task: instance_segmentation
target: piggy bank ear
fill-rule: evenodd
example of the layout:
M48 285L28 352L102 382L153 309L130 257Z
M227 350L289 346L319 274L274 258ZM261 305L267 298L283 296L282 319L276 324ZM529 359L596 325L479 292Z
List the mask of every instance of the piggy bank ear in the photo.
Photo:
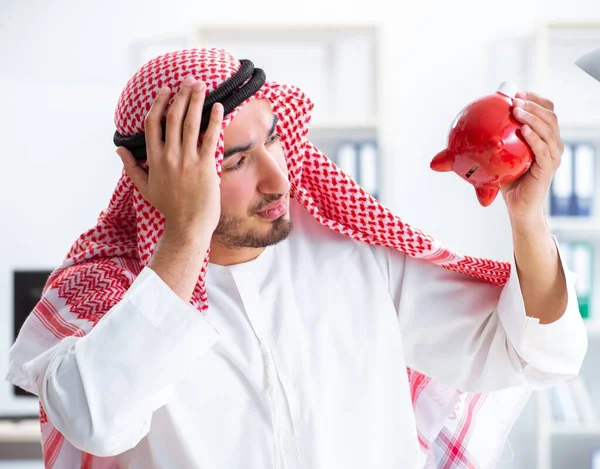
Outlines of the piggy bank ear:
M485 207L489 206L495 199L499 191L499 187L493 186L488 186L486 187L477 187L475 188L478 200L481 205Z
M442 172L447 172L452 170L452 164L453 162L448 151L447 150L443 150L436 155L433 159L430 164L430 168L435 171Z

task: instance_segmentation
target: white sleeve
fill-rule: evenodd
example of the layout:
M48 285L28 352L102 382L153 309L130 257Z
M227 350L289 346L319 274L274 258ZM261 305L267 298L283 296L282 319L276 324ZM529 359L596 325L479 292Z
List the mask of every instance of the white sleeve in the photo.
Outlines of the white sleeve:
M514 386L547 387L563 379L577 375L587 350L587 332L579 311L575 288L576 275L561 261L565 274L569 301L562 317L551 324L540 324L538 319L527 316L523 300L514 258L511 263L511 275L505 286L496 286L446 269L426 261L413 258L388 249L389 288L395 304L402 333L408 366L443 383L464 391L483 392Z
M24 365L23 369L35 386L50 421L73 445L86 452L100 456L109 456L119 454L133 447L148 433L153 412L165 404L176 383L193 368L194 361L217 341L218 333L194 307L184 301L170 289L154 271L145 267L119 303L110 310L85 337L67 337L57 345Z

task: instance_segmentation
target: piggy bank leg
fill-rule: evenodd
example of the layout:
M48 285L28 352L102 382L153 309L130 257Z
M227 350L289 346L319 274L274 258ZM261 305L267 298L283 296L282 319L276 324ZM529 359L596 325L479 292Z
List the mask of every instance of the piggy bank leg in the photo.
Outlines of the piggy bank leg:
M481 205L485 207L489 206L495 199L499 191L499 186L481 186L475 188L478 200Z

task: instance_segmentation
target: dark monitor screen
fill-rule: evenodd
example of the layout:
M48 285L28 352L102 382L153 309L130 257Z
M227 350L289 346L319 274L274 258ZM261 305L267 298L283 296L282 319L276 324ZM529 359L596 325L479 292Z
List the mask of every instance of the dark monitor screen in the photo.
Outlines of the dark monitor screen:
M13 276L14 294L13 298L14 312L14 332L13 341L16 340L18 333L26 319L41 298L42 292L48 278L52 272L43 270L33 271L26 271L14 271ZM20 396L35 396L13 385L15 395Z

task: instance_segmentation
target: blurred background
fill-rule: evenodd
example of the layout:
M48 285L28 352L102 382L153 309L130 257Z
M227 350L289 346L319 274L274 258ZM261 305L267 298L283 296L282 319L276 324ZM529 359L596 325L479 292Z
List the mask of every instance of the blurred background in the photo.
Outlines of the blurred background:
M591 346L580 378L533 396L512 432L499 468L510 469L600 468L600 421L595 411L600 405L600 383L595 362L600 356L600 277L594 267L600 265L600 227L598 166L600 135L600 85L572 64L581 54L600 45L600 3L596 0L507 0L495 3L477 0L398 2L340 0L195 2L188 0L106 0L102 2L3 0L0 4L0 82L3 92L0 132L3 157L0 164L0 378L7 374L7 352L23 319L36 302L48 273L58 265L75 239L92 225L107 203L122 170L112 142L114 108L127 79L148 59L165 51L197 46L218 46L265 69L269 79L300 85L316 102L310 138L368 190L407 221L462 253L506 260L512 255L510 227L501 196L487 209L479 205L472 187L452 173L433 173L428 162L445 146L449 128L458 113L468 102L495 91L503 80L513 81L520 89L531 89L554 100L567 149L548 200L549 223L577 275L581 312L588 324ZM41 468L38 429L36 421L37 401L0 382L0 468Z

